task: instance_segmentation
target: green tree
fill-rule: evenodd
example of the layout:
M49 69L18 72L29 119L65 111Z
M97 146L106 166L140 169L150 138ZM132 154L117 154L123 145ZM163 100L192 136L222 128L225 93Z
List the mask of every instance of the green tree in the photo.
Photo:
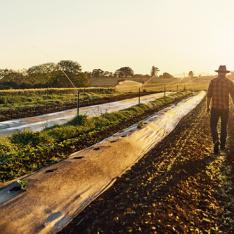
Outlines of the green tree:
M192 77L193 79L194 75L193 71L189 71L188 75L191 79Z
M82 69L81 68L80 64L76 62L69 60L61 60L58 64L59 69L63 70L66 74L71 76L80 74Z
M76 62L69 60L61 60L58 64L52 63L47 63L30 67L26 72L20 72L8 69L0 69L0 88L31 88L52 87L72 87L71 82L77 87L86 86L88 83L90 77L90 73L82 73L81 66ZM69 78L71 81L70 83Z
M151 72L151 76L154 77L156 77L159 70L160 69L154 66L152 66Z
M165 72L162 74L164 75L160 75L159 78L167 79L171 78L174 78L174 76L169 73Z
M104 75L104 71L101 69L94 69L92 72L92 77L96 78L101 77Z
M88 81L88 75L84 73L82 73L82 70L80 64L76 62L69 60L61 60L57 65L57 69L54 73L53 78L53 80L51 84L54 87L71 87L74 85L75 87L79 87L87 85Z
M27 72L29 75L38 74L45 74L54 72L57 68L56 69L56 64L54 63L46 63L44 64L38 65L31 67L27 70Z
M23 88L27 86L27 79L23 73L9 69L1 69L0 72L0 86L3 88L19 88L23 87Z
M121 67L120 69L116 70L115 75L115 76L120 77L132 77L134 76L134 72L132 68L128 67Z
M53 78L54 73L56 72L57 68L56 64L52 63L46 63L44 64L43 64L31 67L27 70L27 73L28 79L32 85L44 86L48 86L48 85L51 81Z

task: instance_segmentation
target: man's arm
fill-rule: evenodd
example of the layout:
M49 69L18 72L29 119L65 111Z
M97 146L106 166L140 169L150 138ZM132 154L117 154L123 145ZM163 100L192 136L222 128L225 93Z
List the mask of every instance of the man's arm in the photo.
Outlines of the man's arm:
M230 95L231 95L233 104L234 104L234 84L231 80L231 84Z
M210 107L211 97L208 97L207 95L207 110L208 114L210 111Z
M209 87L207 93L207 111L209 114L210 110L210 107L211 99L213 95L213 82L211 81L209 85Z

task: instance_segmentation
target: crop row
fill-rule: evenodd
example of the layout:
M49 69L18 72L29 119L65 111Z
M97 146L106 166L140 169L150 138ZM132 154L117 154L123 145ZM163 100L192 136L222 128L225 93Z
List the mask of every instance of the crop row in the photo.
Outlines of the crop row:
M4 97L0 97L0 121L15 119L33 116L55 112L78 107L77 106L77 94L51 94L49 95L32 95L28 96L20 95L8 95ZM138 93L123 93L108 91L106 89L106 93L84 92L80 92L80 107L85 106L101 104L103 103L117 101L138 96ZM151 94L153 92L142 92L141 95Z
M37 93L38 94L64 94L71 93L79 91L88 92L94 92L103 93L114 90L114 88L96 87L88 87L86 88L46 88L28 89L10 89L0 90L0 95L9 94L17 94L21 95L21 94L25 95L29 95Z
M171 104L191 95L191 92L179 92L166 97L161 98L147 104L141 104L118 112L102 114L102 116L91 118L86 118L86 116L79 116L67 124L50 128L43 131L34 133L27 131L21 133L17 133L8 138L4 138L0 139L0 181L6 181L18 177L59 161L69 156L69 154L94 144L120 130L142 120L143 119L166 106Z

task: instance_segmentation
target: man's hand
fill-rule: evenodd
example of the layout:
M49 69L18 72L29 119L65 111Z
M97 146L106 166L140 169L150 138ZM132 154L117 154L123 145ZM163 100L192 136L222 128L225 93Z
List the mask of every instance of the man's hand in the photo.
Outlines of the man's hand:
M210 112L210 109L211 97L208 97L207 95L207 105L206 103L207 110L207 114L211 113Z

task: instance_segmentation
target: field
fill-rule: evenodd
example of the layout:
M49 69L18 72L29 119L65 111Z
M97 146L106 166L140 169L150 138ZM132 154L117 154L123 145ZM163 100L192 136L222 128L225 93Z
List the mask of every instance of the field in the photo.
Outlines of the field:
M157 91L161 90L172 91L178 91L187 90L196 91L203 90L207 90L208 88L209 83L212 78L213 77L206 77L208 78L204 78L200 79L199 78L189 79L172 79L166 80L160 79L156 81L158 82L147 83L145 84L143 89L147 90L148 91Z
M157 92L161 90L172 91L178 91L189 90L193 91L206 90L208 89L208 83L197 83L185 82L179 83L177 82L173 83L174 82L165 84L161 83L157 84L153 83L146 84L144 87L144 90Z
M233 44L234 36L231 32L234 21L234 1L190 1L186 0L148 1L82 1L68 0L34 1L30 0L12 1L1 1L0 100L0 234L208 234L234 234L234 48Z
M61 233L139 233L234 233L234 221L232 215L234 211L233 198L234 187L233 172L234 168L233 157L233 138L229 137L229 150L227 155L222 155L216 156L212 155L212 145L210 137L208 117L205 108L204 100L194 111L184 118L173 133L171 134L149 153L127 173L116 181L115 184L72 221ZM234 125L231 123L230 128L229 136L233 136L234 132ZM233 123L234 119L234 113L232 110L230 122Z
M136 106L117 112L103 114L102 116L87 119L85 116L80 116L75 119L66 125L53 127L40 132L33 133L28 131L13 134L11 137L2 137L0 143L0 180L3 181L9 180L20 176L56 162L67 157L72 153L98 142L119 130L129 126L143 119L158 110L191 95L193 95L188 91L173 94L169 96L158 99L148 104L143 104Z
M0 121L20 118L55 112L73 108L76 108L77 104L77 90L70 88L49 88L47 89L25 89L0 90ZM80 106L83 106L99 104L107 102L121 100L138 96L138 87L129 87L129 92L123 92L115 91L115 87L111 87L107 88L79 88L80 96ZM182 80L177 79L165 80L161 79L156 82L144 84L141 88L141 95L145 95L153 92L172 91L180 91L191 90L189 91L207 90L209 79L201 81L195 80Z
M70 88L49 88L47 89L24 89L0 90L0 121L20 118L55 112L73 108L76 108L77 104L77 90ZM83 106L99 104L107 102L121 100L138 96L138 87L129 87L129 92L124 91L124 92L115 91L115 87L111 87L107 88L79 88L80 96L80 106ZM141 95L145 95L153 92L174 91L180 91L191 90L189 91L207 90L209 79L201 81L195 80L194 81L188 80L182 80L177 79L165 80L161 79L156 82L144 84L141 88Z
M229 127L228 150L218 155L212 155L212 143L210 135L209 117L206 111L205 98L199 105L183 118L172 132L136 163L123 175L117 178L111 187L103 193L80 213L63 230L59 229L61 234L74 233L208 233L234 233L234 220L232 216L234 209L233 197L234 193L234 184L233 175L234 165L233 160L234 138L234 112L231 108ZM66 160L71 154L91 146L136 123L138 129L144 128L144 120L148 117L169 106L187 98L196 95L198 90L207 90L209 80L199 82L184 80L183 82L155 83L147 83L140 89L144 95L153 92L171 91L175 92L147 104L141 104L116 112L103 114L97 117L78 116L70 122L64 125L51 127L39 132L24 131L20 133L16 133L9 137L0 137L0 180L4 185L10 183L10 181L35 172L39 174L44 167L63 162L70 164ZM41 103L41 109L38 113L43 113L43 107L51 107L50 111L54 111L53 104L58 103L66 109L70 104L76 107L76 95L73 90L56 90L49 90L34 90L27 92L5 91L9 109L10 99L19 109L27 106L29 113L33 114L31 104L35 106ZM80 90L83 105L116 100L138 95L135 93L119 93L110 88L109 89ZM56 172L55 178L61 176L55 165L54 169L44 169L50 173ZM38 186L33 184L33 180L29 180L33 189ZM113 161L116 155L108 155ZM26 188L27 183L21 182ZM159 128L154 128L156 134ZM21 107L22 100L26 100ZM82 156L74 158L80 160ZM100 149L93 147L94 151ZM48 96L43 99L44 95Z
M73 89L36 89L32 90L0 90L0 121L20 118L27 117L60 111L77 107L77 90ZM123 93L117 92L112 88L99 88L89 89L80 89L80 107L84 106L93 105L114 101L121 100L138 96L138 93ZM142 96L151 93L149 92L142 92Z

